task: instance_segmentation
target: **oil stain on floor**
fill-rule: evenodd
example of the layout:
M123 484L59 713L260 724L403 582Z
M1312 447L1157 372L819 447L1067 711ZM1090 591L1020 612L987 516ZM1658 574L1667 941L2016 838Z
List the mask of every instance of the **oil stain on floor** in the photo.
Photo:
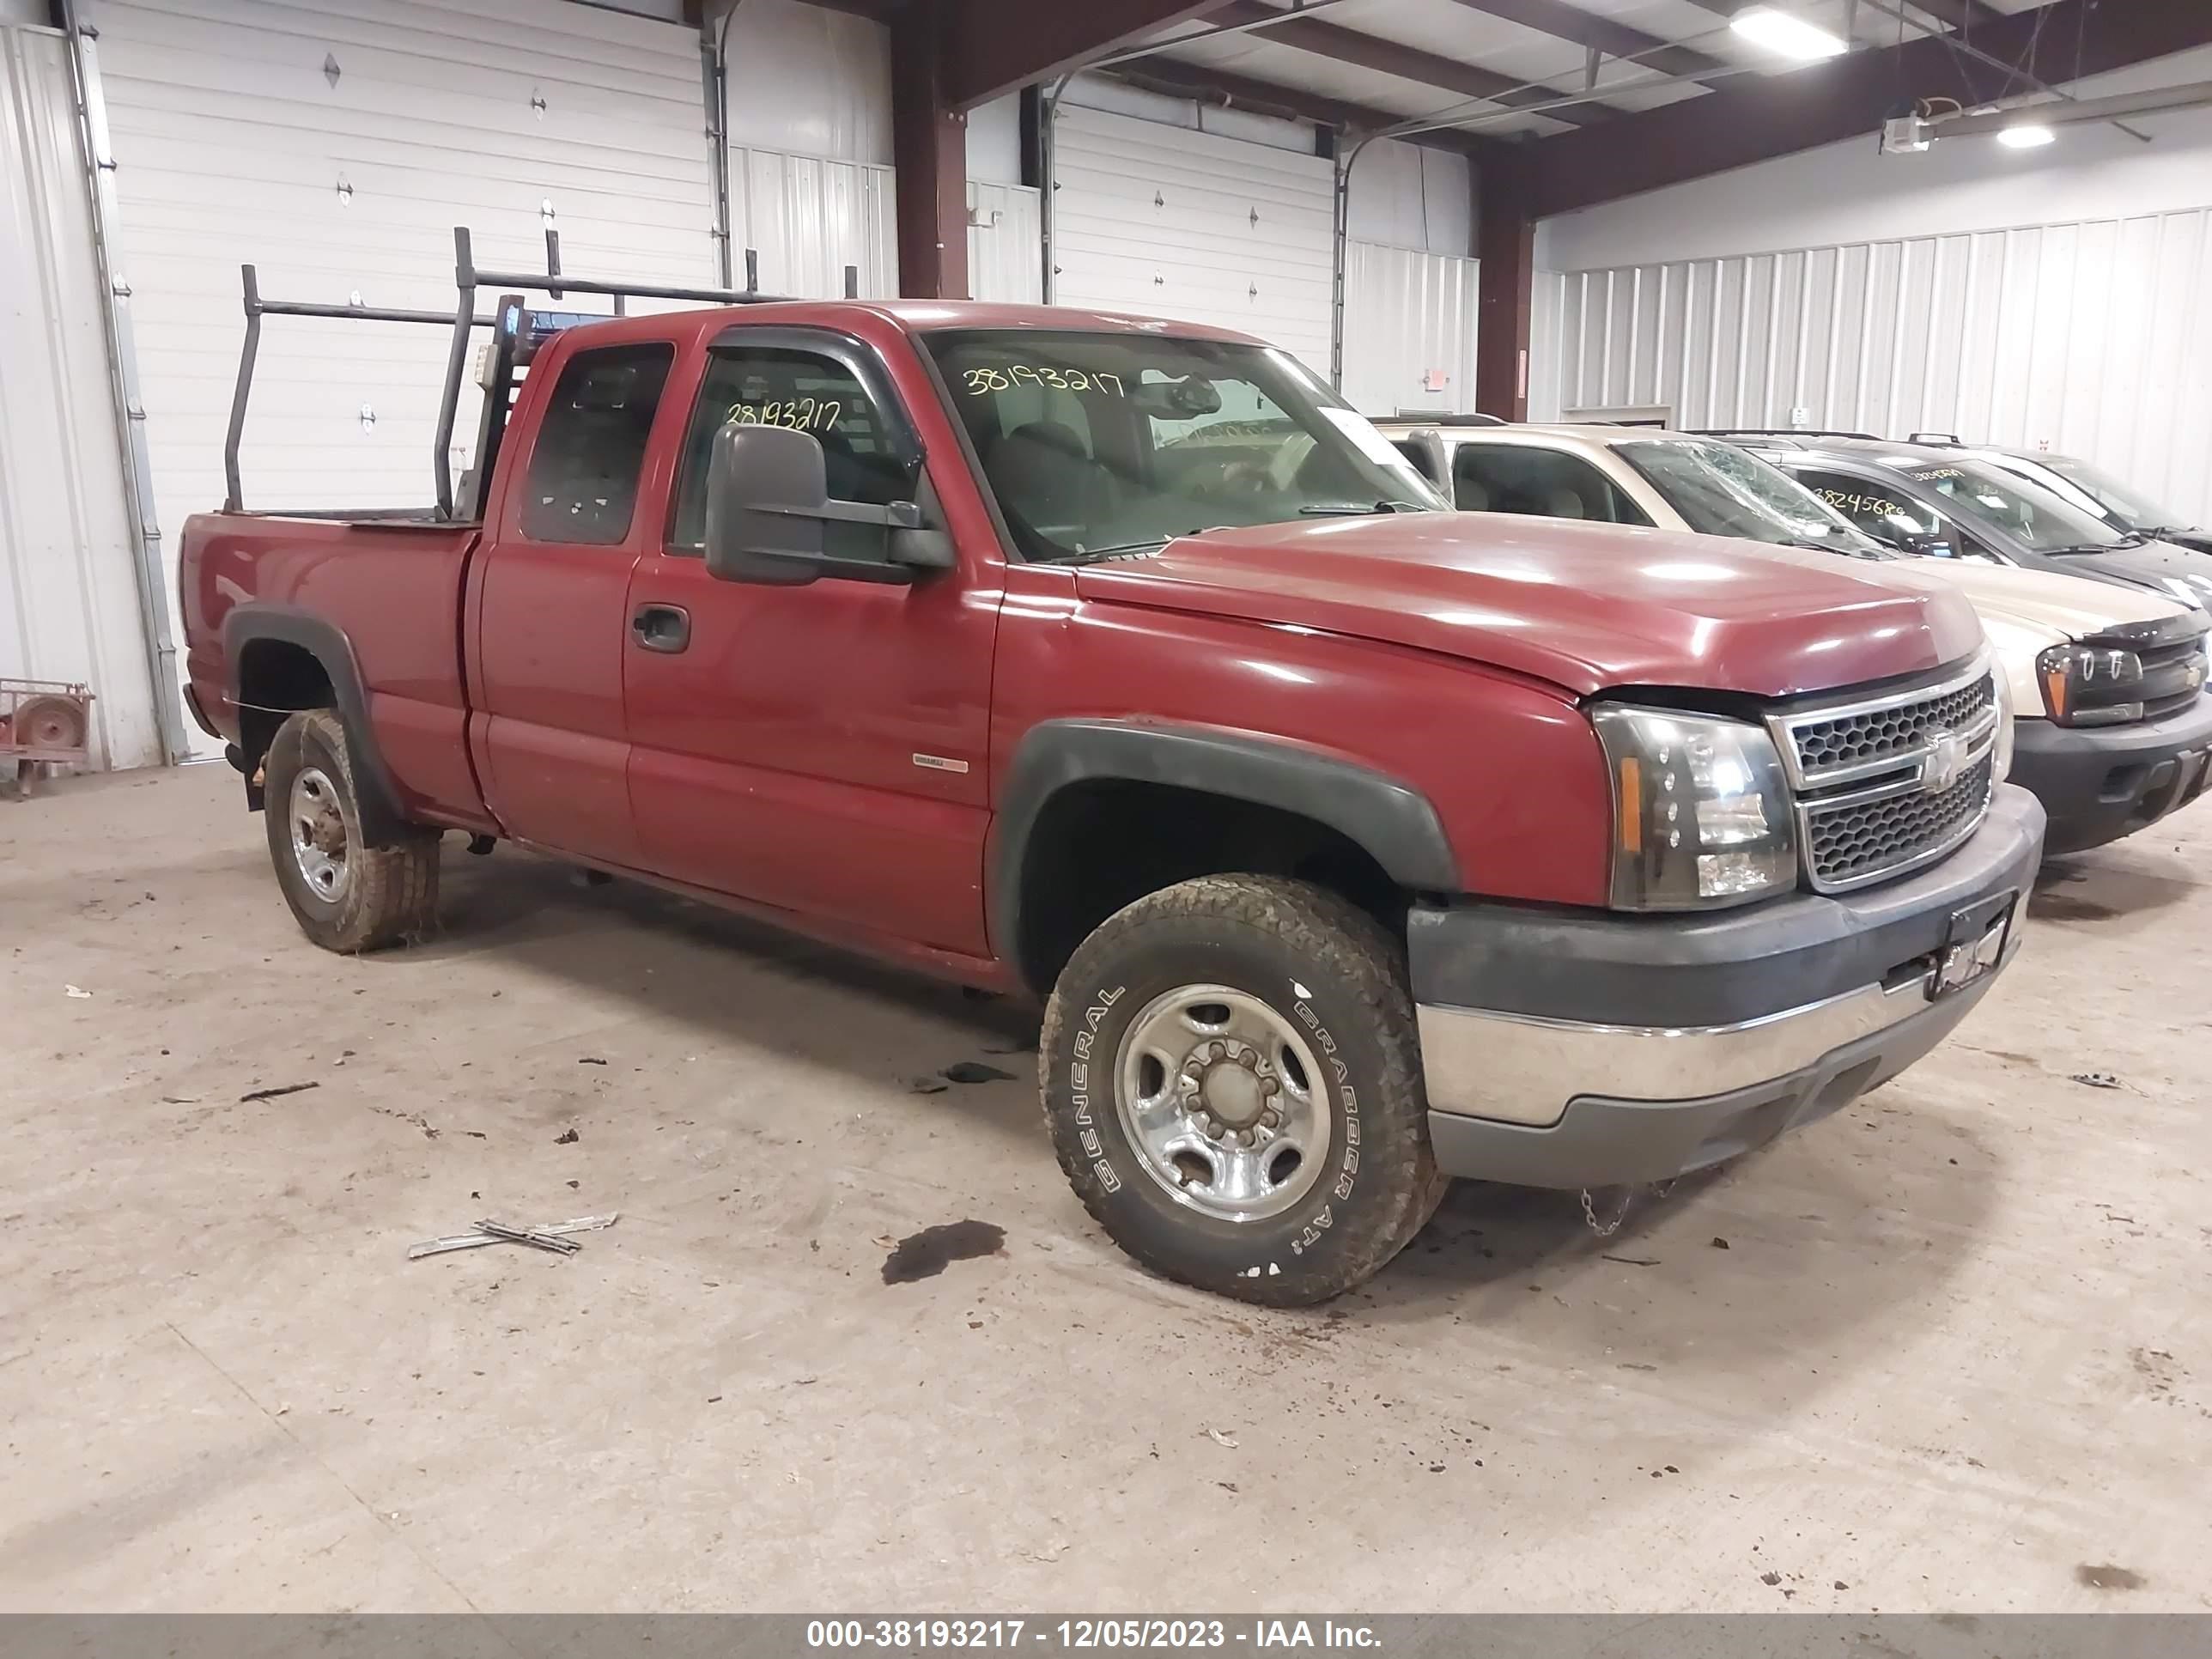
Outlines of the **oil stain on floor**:
M1004 1254L1005 1231L1000 1226L968 1218L959 1222L932 1226L901 1240L886 1258L882 1267L882 1281L887 1285L907 1283L940 1274L951 1261Z

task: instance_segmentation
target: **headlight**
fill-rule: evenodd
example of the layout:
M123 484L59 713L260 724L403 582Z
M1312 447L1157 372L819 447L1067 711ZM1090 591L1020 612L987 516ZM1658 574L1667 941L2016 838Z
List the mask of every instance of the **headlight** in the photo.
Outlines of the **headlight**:
M2051 647L2040 653L2037 659L2038 678L2048 714L2057 725L2073 726L2103 726L2134 722L2143 719L2146 707L2140 696L2129 698L2130 688L2140 688L2144 675L2142 659L2135 652L2124 649L2069 644Z
M1614 908L1643 910L1680 910L1740 904L1796 886L1798 869L1787 781L1771 740L1761 727L1723 718L1614 704L1598 708L1591 715L1611 771L1615 809L1610 900Z
M1993 751L1993 781L2002 782L2008 777L2015 747L2015 707L2007 671L2002 663L1992 664L1991 678L1999 718Z

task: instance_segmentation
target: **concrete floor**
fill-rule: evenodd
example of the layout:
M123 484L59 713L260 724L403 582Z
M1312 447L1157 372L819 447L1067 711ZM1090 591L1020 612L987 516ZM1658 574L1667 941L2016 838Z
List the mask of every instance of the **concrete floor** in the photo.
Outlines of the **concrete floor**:
M2204 1109L2212 923L2212 813L2048 870L2028 954L1950 1045L1851 1112L1655 1203L1601 1244L1561 1197L1468 1184L1370 1291L1310 1315L1248 1310L1146 1277L1103 1240L1062 1188L1027 1079L915 1094L908 1079L1025 1039L1021 1020L624 886L586 890L527 856L447 857L447 935L427 947L352 962L317 952L295 930L224 769L79 781L0 811L0 1607L105 1609L2026 1609L2212 1607L2204 1471L2212 1467L2211 1122ZM409 1262L405 1247L489 1213L538 1222L613 1208L623 1218L568 1261L506 1247ZM882 1280L892 1241L971 1218L1006 1229L1005 1249L910 1284ZM313 1091L246 1103L251 1091L312 1080Z

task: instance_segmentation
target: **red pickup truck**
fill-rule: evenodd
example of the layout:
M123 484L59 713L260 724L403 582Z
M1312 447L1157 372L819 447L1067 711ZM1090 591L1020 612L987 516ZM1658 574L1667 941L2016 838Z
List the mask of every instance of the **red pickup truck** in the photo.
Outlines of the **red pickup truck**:
M1880 567L1707 538L1449 511L1395 451L1295 359L1225 331L1054 308L854 301L762 305L616 318L546 335L520 380L471 512L323 520L223 511L187 523L179 560L192 710L246 776L284 894L311 939L356 952L431 928L442 830L511 842L714 901L968 985L1043 1000L1040 1088L1059 1157L1081 1201L1129 1254L1171 1277L1256 1302L1308 1304L1359 1284L1413 1237L1454 1176L1568 1188L1655 1181L1717 1162L1838 1109L1924 1054L1974 1006L2010 957L2044 832L2034 799L2004 782L2010 714L1965 599L1884 585ZM520 301L501 301L501 340L535 337Z

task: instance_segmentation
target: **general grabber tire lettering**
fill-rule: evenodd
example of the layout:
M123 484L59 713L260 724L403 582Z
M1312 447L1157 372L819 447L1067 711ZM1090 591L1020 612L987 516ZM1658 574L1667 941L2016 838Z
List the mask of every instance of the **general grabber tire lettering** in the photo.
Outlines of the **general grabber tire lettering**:
M1257 1304L1304 1306L1359 1285L1407 1244L1433 1212L1446 1187L1430 1148L1416 1028L1401 950L1370 916L1326 889L1285 878L1236 873L1188 880L1139 899L1104 921L1073 955L1049 998L1040 1047L1041 1090L1059 1158L1079 1198L1118 1246L1150 1268L1191 1285Z
M439 838L434 831L407 828L396 839L372 843L364 835L351 754L339 715L330 709L295 712L279 727L264 759L264 817L270 852L280 886L303 932L323 948L348 955L366 951L428 933L434 919L439 874Z

